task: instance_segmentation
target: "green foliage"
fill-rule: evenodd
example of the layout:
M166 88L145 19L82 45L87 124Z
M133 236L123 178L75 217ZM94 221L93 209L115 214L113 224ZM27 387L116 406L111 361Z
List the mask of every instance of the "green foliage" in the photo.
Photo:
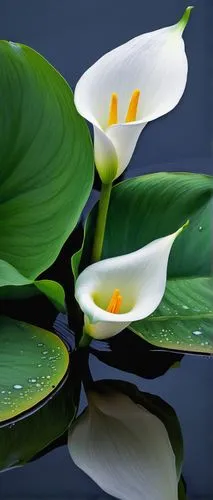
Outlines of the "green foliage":
M3 97L1 101L0 128L0 229L1 236L0 247L0 258L10 264L27 278L34 280L39 274L53 263L65 241L75 226L91 190L93 178L93 155L91 142L85 122L76 111L71 90L63 78L45 59L29 47L14 43L0 41L0 92Z
M153 344L160 346L168 347L172 349L181 349L196 352L213 352L213 282L212 278L202 277L197 278L168 280L166 293L158 309L148 318L144 320L135 322L131 324L131 329Z
M13 299L26 298L31 297L39 293L43 293L55 306L60 312L65 312L65 294L62 286L58 283L54 281L50 280L31 280L25 277L11 265L4 261L0 259L0 299Z
M25 463L59 437L64 434L74 417L77 409L80 387L69 363L69 354L64 344L57 336L52 333L34 326L2 317L0 321L0 362L1 368L0 391L0 441L1 445L0 460L0 470L2 470Z
M28 410L37 404L50 394L54 388L58 385L64 376L67 370L69 362L69 356L66 348L62 341L57 336L50 332L31 325L13 320L6 317L0 317L0 362L1 368L0 391L0 422L16 416Z

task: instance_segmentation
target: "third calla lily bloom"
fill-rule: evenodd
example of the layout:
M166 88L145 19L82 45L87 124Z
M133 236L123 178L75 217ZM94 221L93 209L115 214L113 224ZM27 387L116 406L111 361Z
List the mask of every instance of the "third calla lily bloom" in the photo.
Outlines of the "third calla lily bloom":
M173 234L153 241L141 249L126 255L103 260L87 267L79 276L76 282L76 298L81 308L85 315L85 333L95 338L102 339L110 337L115 335L127 327L130 323L147 317L155 311L161 301L164 294L166 283L168 258L174 241L188 223L187 223Z
M109 391L106 396L91 391L88 395L89 405L85 412L78 418L74 427L69 433L68 446L70 454L75 464L87 474L106 492L116 498L123 500L178 500L178 493L177 489L178 479L176 469L175 457L166 427L161 420L142 406L133 402L127 395L114 391Z
M120 175L128 165L133 153L140 134L147 123L167 113L177 105L184 91L187 79L188 66L182 36L185 27L188 21L192 7L188 7L180 21L174 25L138 36L103 56L83 74L76 87L75 94L75 104L80 114L94 125L94 145L96 166L103 183L109 183Z

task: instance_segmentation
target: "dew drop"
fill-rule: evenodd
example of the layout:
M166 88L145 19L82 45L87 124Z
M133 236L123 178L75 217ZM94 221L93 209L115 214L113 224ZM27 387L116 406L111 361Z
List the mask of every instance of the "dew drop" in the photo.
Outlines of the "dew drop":
M197 330L198 331L193 331L192 334L196 335L200 335L203 333L201 331Z
M48 351L42 351L43 356L44 355L48 354Z
M203 229L202 225L201 227L200 225L198 229L200 230L198 231L200 231L204 230Z
M34 378L30 378L27 380L31 383L35 383L36 381L36 379Z
M24 387L22 385L16 384L12 387L15 389L21 389Z
M37 346L39 347L43 347L45 345L42 343L38 343Z
M184 308L182 309L189 309L189 307L185 305L181 306Z

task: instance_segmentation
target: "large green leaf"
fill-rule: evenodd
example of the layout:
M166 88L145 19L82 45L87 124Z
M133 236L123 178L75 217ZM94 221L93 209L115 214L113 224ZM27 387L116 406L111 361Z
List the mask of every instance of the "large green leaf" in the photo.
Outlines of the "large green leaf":
M80 391L80 386L74 360L69 364L69 354L64 344L57 336L52 333L25 323L15 321L5 317L0 317L0 364L1 368L0 389L0 470L23 464L39 453L64 434L74 417L76 412Z
M62 286L58 283L54 281L45 279L41 280L35 280L29 279L24 276L18 271L10 264L0 259L0 299L19 299L28 298L38 294L39 293L43 293L55 306L60 312L65 312L65 294Z
M27 278L34 279L54 261L66 239L75 226L91 190L93 178L93 153L89 134L85 122L76 111L71 90L59 73L40 55L30 48L20 44L1 41L0 46L0 200L0 258L12 265Z
M42 403L30 411L25 413L18 418L4 424L0 426L0 472L13 467L23 465L30 460L38 458L44 455L65 441L67 430L74 418L76 413L78 404L76 396L77 391L70 371L58 387L57 390ZM78 393L79 395L80 386L78 386Z
M157 310L146 320L138 321L131 324L131 329L137 333L141 334L143 338L156 345L177 349L202 352L213 352L213 279L204 277L206 278L178 279L168 280L167 289L163 300Z
M122 182L113 188L107 221L102 258L106 258L124 254L137 250L155 239L174 232L189 218L189 227L177 238L172 249L168 269L168 280L166 293L160 306L151 317L145 320L132 323L131 327L133 331L151 343L161 347L179 350L198 352L213 352L213 289L210 278L212 258L211 224L212 220L213 177L198 174L176 173L159 173L136 178ZM80 266L78 262L79 255L71 261L76 274L88 264L88 255L90 255L96 207L87 222L86 233Z
M69 354L64 344L59 337L50 332L26 323L16 321L6 317L0 317L0 364L1 368L0 389L0 422L7 420L23 412L28 410L49 395L52 391L60 382L64 376L67 370L69 362Z
M49 449L54 448L54 441L64 434L75 417L77 406L76 392L73 378L70 371L65 377L54 391L42 402L27 412L24 413L15 419L0 424L0 471L19 465L23 465L38 454L41 455L47 453Z

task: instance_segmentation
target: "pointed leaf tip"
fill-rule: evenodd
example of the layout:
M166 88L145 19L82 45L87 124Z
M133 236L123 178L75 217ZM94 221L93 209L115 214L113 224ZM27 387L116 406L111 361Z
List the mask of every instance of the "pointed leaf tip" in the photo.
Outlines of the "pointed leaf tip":
M189 218L184 224L182 227L182 231L183 230L189 226L190 222Z
M189 225L190 223L189 218L178 231L178 234L182 233Z
M191 13L191 12L194 7L195 6L188 6L185 10L182 17L178 23L177 25L181 30L181 32L182 34L185 28L188 23Z

